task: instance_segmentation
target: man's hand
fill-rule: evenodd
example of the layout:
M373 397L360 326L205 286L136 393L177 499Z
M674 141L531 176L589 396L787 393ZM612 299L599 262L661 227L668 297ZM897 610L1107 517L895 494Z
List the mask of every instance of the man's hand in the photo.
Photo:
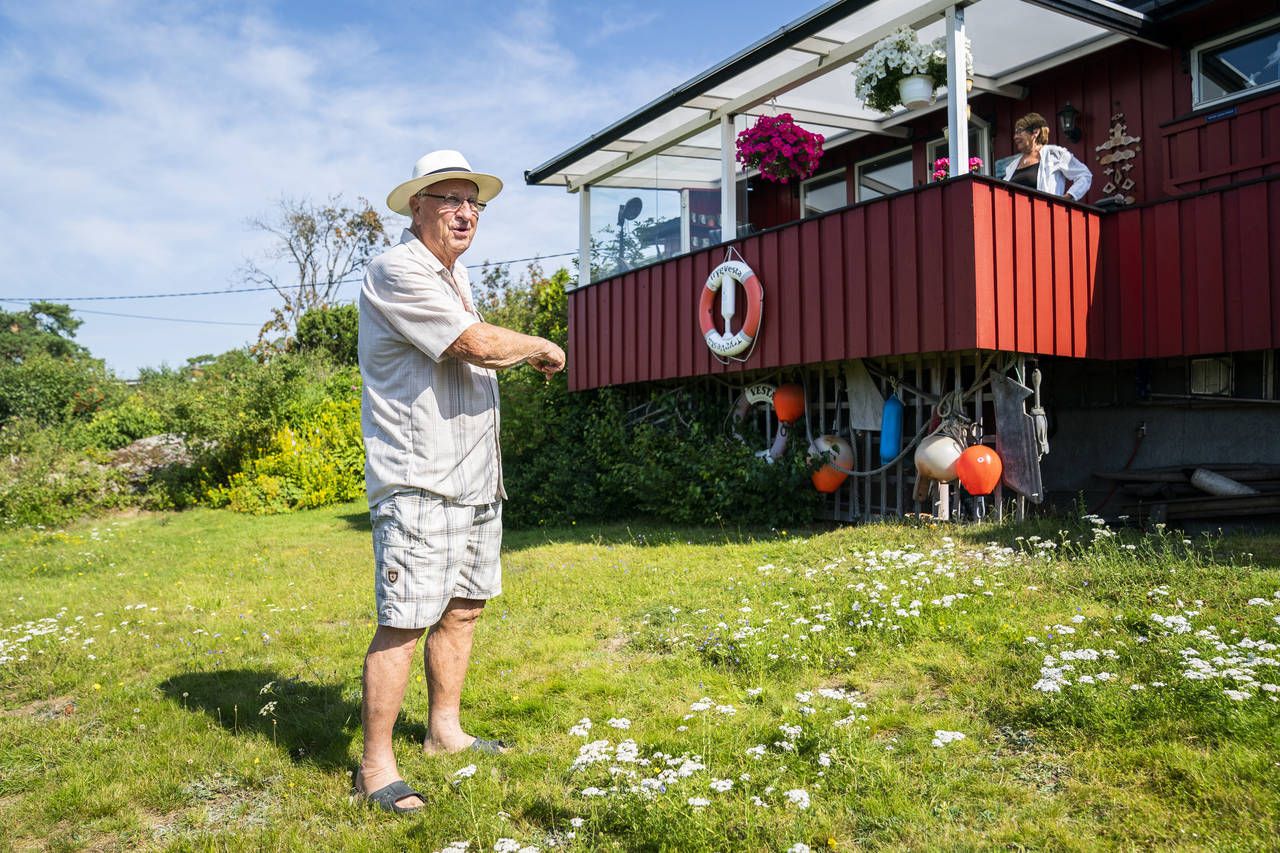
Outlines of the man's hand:
M546 346L546 351L528 358L529 364L549 377L564 368L566 360L566 356L563 350L555 343L539 338Z

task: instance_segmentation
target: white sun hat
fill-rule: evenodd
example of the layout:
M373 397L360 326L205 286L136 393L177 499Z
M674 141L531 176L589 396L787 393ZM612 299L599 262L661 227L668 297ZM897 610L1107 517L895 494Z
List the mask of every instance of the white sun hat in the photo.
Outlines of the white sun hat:
M466 179L476 184L478 191L478 200L483 203L489 201L499 193L503 185L500 179L492 175L474 172L463 155L456 150L437 150L422 157L414 165L411 179L397 186L387 197L387 203L390 209L402 215L410 216L409 198L432 184L452 179Z

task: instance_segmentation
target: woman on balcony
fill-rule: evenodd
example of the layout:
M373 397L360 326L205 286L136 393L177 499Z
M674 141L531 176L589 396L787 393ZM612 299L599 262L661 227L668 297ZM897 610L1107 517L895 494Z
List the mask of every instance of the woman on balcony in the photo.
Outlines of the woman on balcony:
M1080 201L1091 186L1092 172L1065 147L1048 144L1049 134L1048 122L1039 114L1032 111L1016 122L1013 136L1016 149L1021 156L1008 164L1004 179L1016 184Z

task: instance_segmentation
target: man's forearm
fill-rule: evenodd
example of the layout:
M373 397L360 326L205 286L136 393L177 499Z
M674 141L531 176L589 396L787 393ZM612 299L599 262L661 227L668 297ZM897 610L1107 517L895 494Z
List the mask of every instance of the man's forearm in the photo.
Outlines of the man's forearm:
M507 368L530 361L540 362L556 359L552 349L559 349L545 339L520 333L498 326L481 322L468 327L445 352L445 356L454 357L477 366L493 369Z

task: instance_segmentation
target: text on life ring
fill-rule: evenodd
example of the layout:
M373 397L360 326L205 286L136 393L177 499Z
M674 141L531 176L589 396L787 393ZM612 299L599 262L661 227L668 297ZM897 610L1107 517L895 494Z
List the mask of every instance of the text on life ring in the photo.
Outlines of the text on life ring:
M709 350L720 356L735 356L749 349L758 333L762 315L763 289L758 277L745 263L738 261L726 261L711 271L702 291L699 310L700 327ZM742 326L736 333L731 331L736 309L736 290L733 282L742 284L747 300L747 316ZM720 296L720 313L725 322L725 332L719 332L713 319L717 292Z

